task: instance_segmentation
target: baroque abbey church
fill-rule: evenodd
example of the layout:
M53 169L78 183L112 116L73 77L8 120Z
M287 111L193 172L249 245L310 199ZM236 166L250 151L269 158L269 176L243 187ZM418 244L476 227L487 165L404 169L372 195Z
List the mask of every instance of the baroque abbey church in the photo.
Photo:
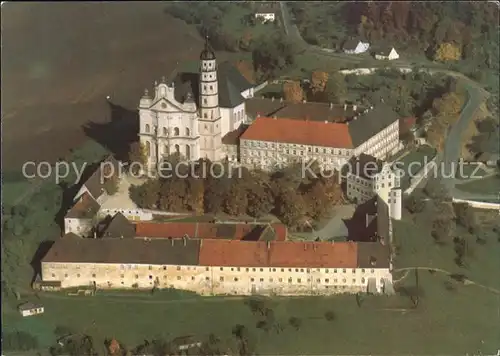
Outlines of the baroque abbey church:
M200 158L206 158L216 162L224 157L221 138L229 132L236 130L248 119L245 110L245 100L254 96L254 85L248 82L236 68L226 61L218 66L214 51L210 48L207 37L204 48L200 55L199 73L179 73L171 80L162 79L160 83L155 82L154 91L151 96L146 89L139 105L139 118L140 122L139 135L140 141L145 149L149 169L153 169L164 157L174 153L178 153L187 160L196 160Z

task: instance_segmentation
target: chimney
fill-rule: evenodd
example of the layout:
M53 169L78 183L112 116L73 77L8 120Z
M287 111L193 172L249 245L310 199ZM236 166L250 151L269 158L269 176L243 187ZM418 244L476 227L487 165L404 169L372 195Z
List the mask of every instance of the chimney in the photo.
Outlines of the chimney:
M273 115L273 119L275 119L276 121L277 117L276 115L275 115Z
M307 249L307 245L308 244L304 243L304 251L308 250Z
M303 99L302 103L306 103L307 102L306 99Z
M280 100L280 102L283 102L283 97L281 97Z
M257 117L260 117L260 112L258 112L257 115Z
M270 241L267 241L267 249L270 250Z
M370 110L373 110L374 107L372 106L370 106Z
M275 99L274 95L271 99L271 100L273 103Z
M174 240L172 237L171 241L171 245L174 246Z
M183 245L186 246L187 242L187 240L185 236L183 238Z
M332 108L333 110L333 103L330 102L329 106L331 111Z
M93 236L95 240L97 237L97 235L95 231L94 230Z
M357 116L354 116L353 119L356 120L357 118Z
M345 103L343 108L345 112L347 109L347 104Z
M326 120L323 122L326 124L329 122Z
M356 111L357 107L357 105L353 105L353 111Z

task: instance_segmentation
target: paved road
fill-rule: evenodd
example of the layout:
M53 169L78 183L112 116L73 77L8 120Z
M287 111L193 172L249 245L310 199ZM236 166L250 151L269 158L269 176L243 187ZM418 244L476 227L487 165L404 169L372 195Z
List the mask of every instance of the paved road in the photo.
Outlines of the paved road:
M463 133L479 109L480 104L490 95L481 86L481 85L460 73L446 69L441 65L433 63L429 63L422 69L431 73L443 73L461 80L463 82L468 93L468 100L456 124L452 126L447 135L444 150L438 157L437 162L441 162L443 180L446 187L453 197L460 199L492 201L496 201L499 199L498 192L486 195L463 192L455 188L456 182L451 173L457 166L459 159ZM326 56L353 63L362 63L366 58L355 55L333 52L332 50L308 44L302 37L296 25L292 22L290 13L284 1L280 3L285 31L289 38L309 52L313 52L317 54ZM412 63L402 60L390 61L390 66L397 68L404 69L413 67ZM387 62L381 62L381 65L386 66Z

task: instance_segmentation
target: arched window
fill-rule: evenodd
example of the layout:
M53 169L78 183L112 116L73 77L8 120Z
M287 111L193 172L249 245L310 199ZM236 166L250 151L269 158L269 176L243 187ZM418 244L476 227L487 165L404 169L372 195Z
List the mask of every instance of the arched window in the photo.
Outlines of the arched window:
M207 104L207 100L205 97L203 100L204 105L205 104Z
M205 118L207 118L207 113L204 113L203 116Z
M164 153L165 155L169 155L169 147L170 146L166 145L164 147Z
M176 143L175 148L176 153L180 153L180 149L179 144L178 146Z
M146 141L145 149L146 151L146 156L149 157L151 153L151 146L149 141Z
M175 136L179 136L179 129L180 128L176 127L174 129L174 134Z
M148 133L150 132L150 126L151 125L147 124L145 126L145 132Z
M187 128L185 129L186 135L187 136L189 137L190 136L190 132L189 128Z
M186 150L185 155L187 160L191 159L190 158L190 146L188 145L186 145Z
M164 127L163 130L163 136L168 136L168 132L166 127Z

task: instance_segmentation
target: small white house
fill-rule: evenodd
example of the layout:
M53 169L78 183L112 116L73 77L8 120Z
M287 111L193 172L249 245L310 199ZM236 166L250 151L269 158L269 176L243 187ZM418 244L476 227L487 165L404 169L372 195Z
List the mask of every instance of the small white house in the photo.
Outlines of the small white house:
M352 39L348 40L344 43L343 48L344 53L349 54L358 54L365 53L370 48L370 44L366 42L361 42L363 41L355 39Z
M44 307L41 305L28 302L18 306L18 309L21 315L24 317L36 315L45 313L44 312Z
M279 4L276 2L259 1L259 2L254 3L254 15L255 19L260 21L262 23L270 23L275 22L276 18L276 14L279 10Z
M388 47L379 50L375 52L375 59L380 60L394 60L399 58L399 55L393 47Z

